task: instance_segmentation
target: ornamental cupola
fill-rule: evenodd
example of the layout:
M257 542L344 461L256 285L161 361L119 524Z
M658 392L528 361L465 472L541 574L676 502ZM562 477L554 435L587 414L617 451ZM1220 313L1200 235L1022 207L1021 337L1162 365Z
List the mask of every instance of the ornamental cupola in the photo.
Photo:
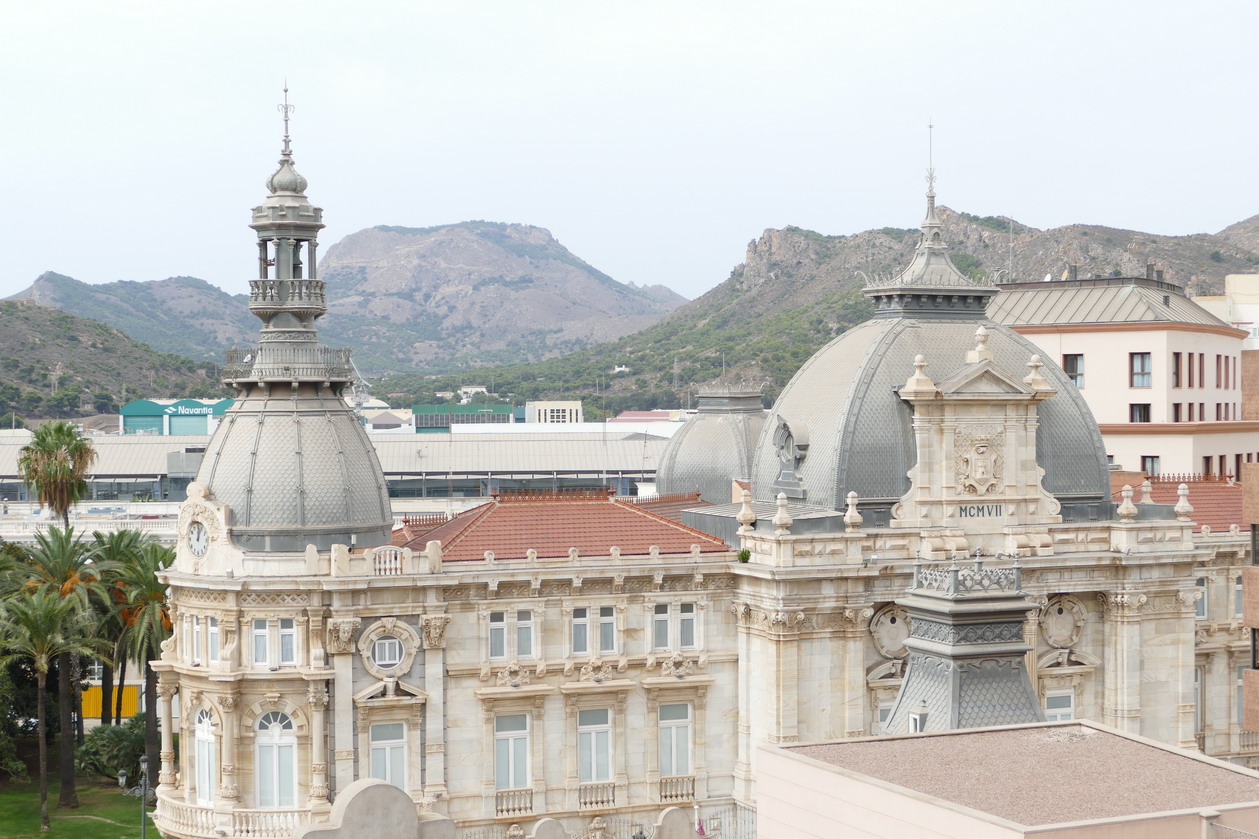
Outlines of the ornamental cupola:
M342 395L353 381L350 350L320 345L314 322L326 313L325 284L316 275L316 236L322 225L322 211L304 195L308 182L295 168L289 132L291 112L286 90L283 104L284 140L278 168L267 181L268 197L252 211L251 227L258 236L258 278L250 281L249 309L262 321L257 346L229 350L223 380L238 394L212 438L197 477L199 491L230 510L227 531L233 544L248 555L302 552L312 546L322 552L336 544L365 546L389 543L393 520L377 453Z

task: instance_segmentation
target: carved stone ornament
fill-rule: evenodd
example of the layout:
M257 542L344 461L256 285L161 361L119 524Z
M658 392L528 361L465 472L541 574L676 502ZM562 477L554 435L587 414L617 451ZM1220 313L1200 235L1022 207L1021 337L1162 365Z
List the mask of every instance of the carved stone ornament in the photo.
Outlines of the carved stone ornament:
M783 471L794 472L806 457L809 445L807 432L802 434L803 423L796 423L799 427L793 430L792 426L786 419L782 419L775 430L773 441Z
M591 681L600 683L613 676L614 668L610 663L606 663L597 658L586 663L580 668L579 677L579 681Z
M1086 610L1076 598L1064 595L1052 598L1041 611L1039 618L1040 632L1047 643L1052 647L1060 649L1068 649L1079 643L1086 620Z
M871 620L870 631L875 646L880 655L889 659L901 659L907 654L908 650L904 643L910 634L910 625L908 615L905 609L894 604L890 604L880 609Z
M347 653L353 650L353 639L361 620L355 617L348 619L337 619L330 622L328 626L327 648L330 653Z
M679 652L675 652L672 656L661 664L661 672L662 676L673 676L677 678L683 678L693 673L693 662Z
M998 428L986 426L968 428L959 428L955 434L956 469L956 485L958 493L979 496L999 492L1002 481L1004 435Z
M425 616L422 620L421 628L424 647L429 649L444 647L446 630L451 620L450 614Z
M513 661L506 667L498 671L496 682L498 686L520 687L530 684L530 676L528 670L524 668L517 662Z

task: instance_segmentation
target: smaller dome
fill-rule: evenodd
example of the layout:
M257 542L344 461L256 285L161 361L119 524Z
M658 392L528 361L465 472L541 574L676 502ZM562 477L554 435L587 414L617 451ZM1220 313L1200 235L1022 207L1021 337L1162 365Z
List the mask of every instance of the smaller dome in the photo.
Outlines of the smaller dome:
M286 154L280 161L280 167L267 181L266 185L269 191L273 194L282 192L303 194L308 185L307 179L299 174L294 167L292 159Z
M718 505L731 503L733 480L750 480L754 447L766 417L759 390L714 390L699 393L698 413L674 434L664 451L657 474L657 488L663 495L699 490L704 501Z

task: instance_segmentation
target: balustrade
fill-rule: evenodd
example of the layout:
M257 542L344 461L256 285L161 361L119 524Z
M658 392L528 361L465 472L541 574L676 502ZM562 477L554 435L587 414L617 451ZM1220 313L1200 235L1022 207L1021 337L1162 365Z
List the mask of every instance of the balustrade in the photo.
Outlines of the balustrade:
M592 783L580 784L578 792L579 805L582 809L611 807L615 805L615 784L611 782L605 783Z
M1259 750L1259 732L1255 731L1246 731L1244 730L1239 733L1239 749L1243 752L1251 752Z
M694 800L694 791L695 781L694 776L671 776L659 778L659 799L662 803L677 802L688 802Z
M232 815L232 837L248 837L252 839L289 839L297 827L311 823L309 810L233 810Z
M403 573L403 552L401 548L390 546L374 549L372 560L373 573L377 576L395 576Z
M533 790L530 788L520 789L498 790L495 795L496 813L497 817L510 817L530 815L533 813Z

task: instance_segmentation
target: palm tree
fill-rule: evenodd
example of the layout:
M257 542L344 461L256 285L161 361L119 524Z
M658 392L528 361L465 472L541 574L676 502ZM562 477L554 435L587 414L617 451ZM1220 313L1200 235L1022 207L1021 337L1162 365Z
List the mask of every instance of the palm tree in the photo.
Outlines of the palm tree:
M111 655L102 658L102 689L101 724L110 725L116 718L121 724L121 706L114 715L115 674L117 678L118 701L120 706L125 687L127 657L121 654L124 627L119 611L125 604L126 592L114 573L102 576L108 601L100 613L100 635L114 643ZM113 570L137 562L142 547L151 538L134 530L119 530L104 533L96 530L93 534L93 542L98 562L107 563Z
M50 829L47 801L47 770L45 706L45 693L48 673L54 660L92 653L96 648L95 642L89 638L82 622L82 613L74 600L57 596L54 592L42 588L8 598L0 612L0 647L6 654L0 657L0 667L15 659L29 659L34 667L37 683L37 723L39 754L41 832Z
M146 751L150 766L159 766L159 734L155 709L157 704L156 675L150 663L161 656L161 642L171 635L172 624L167 603L167 588L157 578L158 573L170 566L175 556L175 549L150 542L143 545L135 563L112 569L126 594L126 601L120 613L125 627L122 648L123 655L144 663L144 689L146 712Z
M26 591L44 590L71 603L80 614L89 612L93 600L104 600L104 594L100 581L100 574L113 568L111 562L94 562L95 552L91 547L76 537L72 528L64 529L53 527L37 535L35 544L28 552L28 561L22 570L26 577L19 587ZM60 739L59 764L60 788L58 807L77 808L78 804L74 772L74 723L72 713L78 691L76 673L77 657L65 651L58 660L58 682Z
M69 509L87 493L86 476L97 455L90 441L81 435L74 425L65 421L52 421L41 426L35 431L31 442L20 450L18 466L23 482L33 489L40 504L46 506L62 519L64 529L69 529Z

